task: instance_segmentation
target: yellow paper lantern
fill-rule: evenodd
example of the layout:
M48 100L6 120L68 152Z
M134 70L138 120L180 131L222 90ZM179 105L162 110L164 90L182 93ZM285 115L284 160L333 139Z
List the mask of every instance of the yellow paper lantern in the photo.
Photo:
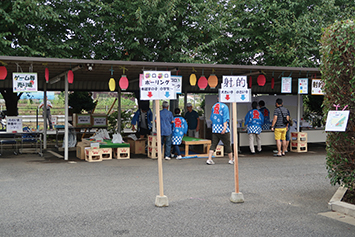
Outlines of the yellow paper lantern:
M115 91L116 85L115 79L114 78L110 78L108 85L109 83L109 87L110 91Z
M195 86L197 81L196 75L194 73L190 75L190 84L191 86Z
M214 89L218 84L218 79L216 75L215 74L211 74L208 79L208 85L212 88L210 89Z

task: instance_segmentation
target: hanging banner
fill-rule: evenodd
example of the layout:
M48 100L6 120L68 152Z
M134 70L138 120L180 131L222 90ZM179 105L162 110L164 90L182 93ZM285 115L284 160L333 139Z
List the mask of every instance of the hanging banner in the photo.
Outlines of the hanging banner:
M175 91L177 94L181 94L182 92L182 76L171 75L171 81L172 85L175 89Z
M299 78L298 81L298 94L308 94L308 78Z
M323 89L324 83L321 79L312 79L312 90L311 94L314 95L324 95Z
M281 80L281 93L292 93L292 78L290 77L282 77Z
M351 111L329 111L328 114L326 124L325 131L330 131L345 132L347 125L350 112Z
M29 73L31 72L25 73L19 73L15 72L12 74L13 78L13 91L14 93L23 92L37 92L38 88L38 84L37 73Z

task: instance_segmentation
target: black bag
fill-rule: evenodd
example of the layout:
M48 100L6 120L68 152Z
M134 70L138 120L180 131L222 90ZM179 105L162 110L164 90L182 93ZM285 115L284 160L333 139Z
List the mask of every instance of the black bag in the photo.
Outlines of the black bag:
M288 122L287 117L284 117L284 116L281 109L280 110L280 106L279 108L283 118L283 122L285 125L289 124L289 120Z

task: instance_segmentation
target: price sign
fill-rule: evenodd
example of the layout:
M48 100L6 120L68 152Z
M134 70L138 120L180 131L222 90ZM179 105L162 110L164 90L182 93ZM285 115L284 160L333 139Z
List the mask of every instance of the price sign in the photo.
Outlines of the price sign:
M308 94L308 78L299 78L298 81L298 94Z
M314 95L324 95L323 89L324 83L321 79L312 79L312 90L311 94Z
M91 123L91 116L89 115L77 115L77 124L80 125L90 125Z
M93 126L96 127L103 127L107 126L107 119L106 117L102 117L96 116L98 117L93 116Z

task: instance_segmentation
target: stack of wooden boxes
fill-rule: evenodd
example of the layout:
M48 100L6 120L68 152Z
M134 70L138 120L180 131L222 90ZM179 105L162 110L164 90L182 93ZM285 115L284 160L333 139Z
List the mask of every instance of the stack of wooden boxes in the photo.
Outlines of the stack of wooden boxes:
M303 132L291 132L291 139L290 144L291 142L291 149L290 147L291 152L307 152L307 133Z
M157 159L158 157L158 147L157 138L156 136L148 135L148 157L152 159Z

